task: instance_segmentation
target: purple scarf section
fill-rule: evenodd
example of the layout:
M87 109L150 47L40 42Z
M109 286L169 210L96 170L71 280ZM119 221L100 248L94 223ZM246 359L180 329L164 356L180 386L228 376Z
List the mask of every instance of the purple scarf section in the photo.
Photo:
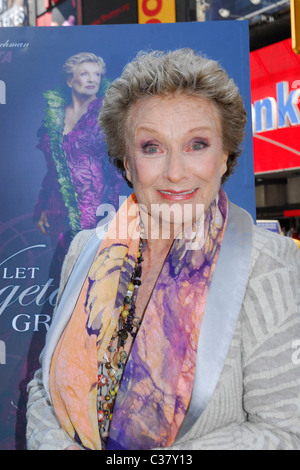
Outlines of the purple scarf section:
M195 372L197 351L200 329L208 293L221 244L227 220L228 203L226 194L221 189L218 198L211 205L205 215L204 228L204 237L197 249L189 249L189 244L183 239L174 242L160 274L145 312L142 324L134 343L124 373L113 412L107 449L112 450L123 449L130 450L172 446L175 440L188 408L192 392ZM203 229L203 221L198 230Z

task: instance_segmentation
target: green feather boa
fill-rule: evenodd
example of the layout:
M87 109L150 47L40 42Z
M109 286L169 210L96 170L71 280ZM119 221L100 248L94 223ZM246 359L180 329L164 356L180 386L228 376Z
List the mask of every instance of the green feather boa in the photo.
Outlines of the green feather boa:
M58 90L49 90L43 94L47 101L48 105L45 117L44 124L47 129L50 141L50 149L57 173L61 192L63 200L68 212L69 224L73 235L74 235L81 230L81 213L78 205L77 198L66 157L63 147L63 132L64 126L66 101L63 95Z

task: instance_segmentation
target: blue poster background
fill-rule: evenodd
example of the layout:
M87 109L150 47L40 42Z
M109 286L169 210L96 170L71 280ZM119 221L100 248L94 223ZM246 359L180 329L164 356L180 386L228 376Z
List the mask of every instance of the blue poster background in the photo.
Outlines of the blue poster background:
M38 142L37 133L44 117L46 103L42 93L63 84L61 68L66 59L76 53L85 51L92 52L104 59L107 68L106 79L111 80L120 75L125 64L141 50L157 49L164 50L186 47L190 47L220 62L237 83L244 98L248 115L247 133L238 168L225 187L230 199L250 212L255 220L254 174L252 150L248 23L240 21L222 22L134 25L86 26L70 28L1 28L0 33L0 249L0 450L26 449L25 432L26 386L38 364L38 356L43 347L45 335L50 325L59 279L51 275L54 256L48 237L41 234L33 220L33 211L47 168L42 152L36 148ZM120 193L127 196L131 190L124 184Z

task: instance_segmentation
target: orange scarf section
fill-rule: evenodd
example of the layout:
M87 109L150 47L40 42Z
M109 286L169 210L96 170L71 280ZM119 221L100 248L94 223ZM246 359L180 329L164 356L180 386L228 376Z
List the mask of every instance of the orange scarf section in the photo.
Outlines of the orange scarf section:
M83 286L71 319L56 348L52 361L50 373L50 392L55 412L62 427L75 441L92 450L101 450L101 443L98 429L97 410L97 393L98 361L102 360L116 326L121 311L121 307L114 308L119 284L120 271L122 267L122 260L127 259L134 267L139 241L139 226L137 214L137 203L134 193L126 201L117 214L100 246L87 278ZM92 326L94 320L93 315L87 316L87 310L92 307L96 317L102 311L101 318L102 326L99 335L87 335L87 326ZM120 265L119 269L110 274L106 271L116 261ZM89 305L87 302L90 280L96 281L93 285L93 290L89 292ZM121 235L120 240L116 237L117 232ZM108 250L113 243L113 249Z

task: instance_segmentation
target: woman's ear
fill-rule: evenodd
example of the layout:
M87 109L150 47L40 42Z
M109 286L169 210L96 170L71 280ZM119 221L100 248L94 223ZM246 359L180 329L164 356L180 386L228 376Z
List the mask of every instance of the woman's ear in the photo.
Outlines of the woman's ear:
M132 181L130 167L128 160L128 158L125 158L124 161L124 166L127 180L131 183L132 183Z
M72 88L72 81L73 77L69 78L66 80L67 82L68 87Z
M222 156L221 165L221 172L222 176L226 173L227 169L227 165L229 154L228 152L224 152Z

